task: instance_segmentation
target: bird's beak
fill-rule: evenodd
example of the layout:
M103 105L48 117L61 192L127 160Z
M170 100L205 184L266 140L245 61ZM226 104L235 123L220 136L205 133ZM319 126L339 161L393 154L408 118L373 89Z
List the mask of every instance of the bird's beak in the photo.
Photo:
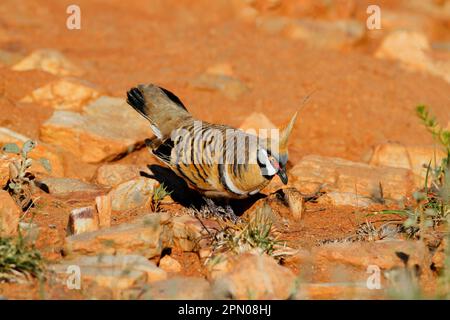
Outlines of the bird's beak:
M284 168L280 168L277 173L277 174L280 178L284 185L285 183L285 186L288 182L288 177L286 173L286 169Z

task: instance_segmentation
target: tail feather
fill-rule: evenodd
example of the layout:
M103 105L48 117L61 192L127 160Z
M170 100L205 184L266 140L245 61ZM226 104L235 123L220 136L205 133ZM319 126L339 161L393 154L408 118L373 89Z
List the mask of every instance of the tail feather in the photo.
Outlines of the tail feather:
M144 97L139 89L135 88L132 88L131 90L127 92L127 103L131 106L139 113L146 118L151 121L149 117L145 108L145 101Z
M131 89L127 92L127 103L143 116L150 121L152 130L158 138L163 139L168 138L173 130L178 128L184 122L192 118L184 105L178 97L170 91L152 84L138 86Z

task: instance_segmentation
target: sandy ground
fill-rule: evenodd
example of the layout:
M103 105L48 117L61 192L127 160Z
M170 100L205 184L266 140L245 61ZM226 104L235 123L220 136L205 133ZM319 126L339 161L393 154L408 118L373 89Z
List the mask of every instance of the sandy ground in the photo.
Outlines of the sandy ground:
M290 161L293 165L305 155L314 154L360 161L371 146L388 141L429 145L433 140L420 124L414 113L415 106L421 103L428 105L443 124L450 120L450 84L441 78L428 74L405 70L397 62L376 59L373 55L385 31L374 31L353 47L338 50L320 48L303 41L296 41L282 35L268 33L237 17L232 5L226 1L153 1L83 0L77 1L82 11L82 30L65 29L66 8L72 1L58 0L20 1L2 0L0 8L0 43L0 49L25 54L39 48L56 48L86 72L82 77L113 96L124 97L126 90L139 83L157 83L176 93L195 116L204 120L239 126L248 115L255 111L263 113L277 125L283 125L298 108L304 96L313 93L308 103L301 109L298 122L291 138ZM40 71L16 72L0 65L0 125L35 138L39 138L39 127L52 113L51 108L17 102L26 94L57 77ZM285 238L296 239L298 246L311 247L321 240L346 236L365 220L366 211L355 208L336 208L309 204L302 224L292 228ZM190 84L208 68L218 64L230 64L234 75L251 89L237 99L229 99L219 92L194 89ZM58 215L54 205L49 205L48 214L37 218L42 225L55 224L56 229L44 228L38 246L44 248L48 259L59 259L66 219ZM354 5L350 13L342 6L331 13L313 5L296 6L290 3L274 13L287 16L306 16L333 20L351 15L363 20L368 1L363 0ZM450 40L449 20L426 30L431 41L444 42ZM39 292L34 284L31 290L2 284L0 294L7 292L12 297L38 298ZM96 167L74 161L67 175L90 180ZM143 164L153 162L146 150L140 150L119 162ZM187 275L202 273L198 260L186 255L183 259ZM413 11L402 1L379 1L381 7L400 12ZM62 203L58 206L66 211L80 204ZM440 51L436 56L448 58L450 51ZM58 292L49 294L58 297Z

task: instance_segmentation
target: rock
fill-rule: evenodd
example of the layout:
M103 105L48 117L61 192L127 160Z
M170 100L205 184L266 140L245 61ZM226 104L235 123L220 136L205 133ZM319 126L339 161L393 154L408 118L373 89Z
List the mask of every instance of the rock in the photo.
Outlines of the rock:
M209 234L205 229L203 225L204 225L208 228L218 227L217 223L211 220L202 219L202 223L197 219L189 215L183 215L181 216L175 217L172 219L173 229L173 237L174 245L179 248L186 252L197 252L205 246L205 242L201 240Z
M346 47L355 45L359 41L363 39L365 35L365 26L360 22L356 20L321 21L320 20L304 19L290 21L286 31L287 35L292 39L301 39L315 46L336 49L341 49Z
M140 254L148 258L158 257L161 253L164 247L171 242L170 235L170 216L166 214L153 213L140 218L130 223L126 223L92 232L85 233L67 237L65 242L64 251L67 255L84 255L111 254L126 254L131 253Z
M51 174L54 176L63 176L64 174L63 160L59 154L52 152L50 146L35 140L33 141L38 142L36 146L28 155L28 157L34 160L30 170L34 173L49 174L45 168L39 160L43 158L49 160L51 167ZM14 143L21 147L22 147L23 143L29 140L33 140L23 135L4 127L0 127L0 147L8 143ZM8 155L8 156L12 157L12 155Z
M103 161L112 160L122 155L130 152L137 146L143 143L144 140L149 137L151 133L148 122L136 112L122 99L103 96L86 106L81 114L69 111L55 111L51 118L44 123L41 127L40 134L42 141L58 146L65 150L70 152L80 158L83 162L96 163Z
M0 190L0 237L7 237L16 235L18 227L20 215L21 215L21 210L17 206L15 202L11 197L8 192L4 191L5 190Z
M386 37L374 55L378 58L393 60L399 61L404 67L413 71L419 71L429 73L442 78L448 82L450 82L450 60L442 61L434 61L427 53L431 51L431 47L426 36L422 33L412 31L400 30L391 33Z
M444 151L439 148L431 146L405 145L398 143L383 143L385 144L380 144L374 147L368 154L367 158L369 158L368 163L375 166L394 167L412 170L415 176L415 183L417 187L423 186L425 181L428 165L431 160L433 165L435 160L439 164L446 155Z
M444 238L441 242L436 250L433 255L432 258L431 263L432 261L432 267L439 273L445 270L447 257L448 247L448 240Z
M196 277L176 277L168 280L160 281L150 284L141 289L140 287L137 291L129 290L122 298L145 300L208 300L213 298L211 294L210 286L209 282L202 278Z
M221 276L218 275L213 284L213 292L215 296L222 297L230 297L241 300L254 299L289 299L296 289L295 275L287 268L278 265L272 257L246 253L239 255L235 260L228 262L232 264L229 269L230 271Z
M369 266L377 266L382 272L397 268L405 268L405 263L401 256L408 256L407 266L413 268L417 265L423 273L429 269L430 261L429 252L424 242L418 241L386 240L387 241L368 242L338 243L329 244L313 248L312 253L314 261L314 268L316 272L316 277L326 281L333 281L336 276L336 270L340 270L343 277L347 276L357 280L366 281L367 277L366 271Z
M207 74L224 75L232 77L234 74L233 68L230 64L226 63L222 63L211 66L206 71Z
M392 168L372 166L364 163L359 163L337 158L325 157L311 155L305 157L289 171L292 178L292 185L303 193L312 193L321 189L329 193L328 199L337 205L354 205L353 196L361 205L388 200L400 200L410 195L414 188L414 179L411 171L403 168Z
M132 165L120 164L105 164L99 167L95 175L95 180L98 184L103 185L109 187L114 187L122 183L141 177L140 172L144 172L148 174L152 174L150 170L145 166Z
M55 81L35 90L23 98L20 102L34 103L53 108L57 110L82 111L83 106L84 106L91 102L100 96L99 90L91 84L85 81L72 78L66 78Z
M304 199L300 192L294 188L287 188L283 189L284 198L289 207L290 217L294 220L300 220L302 216L302 214L305 208L304 205Z
M40 49L34 51L14 65L13 64L12 70L19 71L24 71L36 69L42 70L58 76L79 76L83 74L82 70L67 59L63 54L58 51L50 49Z
M159 267L165 271L171 273L178 273L180 272L182 268L180 263L175 259L169 256L170 255L165 255L159 262Z
M236 100L238 98L243 94L249 90L246 84L234 77L224 74L210 73L206 72L190 82L190 84L193 88L201 90L215 91L219 91L228 98L232 100Z
M71 260L66 260L59 264L55 265L49 266L49 270L57 274L67 278L69 267L74 266L79 267L81 279L81 289L84 290L91 286L98 287L102 290L108 289L112 291L114 297L119 298L120 292L138 284L149 283L163 280L167 278L166 272L157 267L154 263L139 255L101 255L97 256L84 256Z
M40 180L40 182L45 186L42 188L48 188L49 193L53 196L60 198L81 199L93 199L96 197L105 193L105 190L95 185L81 181L81 180L70 178L65 178L48 177Z
M74 209L70 212L68 224L67 229L69 235L75 235L80 234L86 232L90 232L95 231L99 229L99 220L97 212L93 207L86 207Z
M111 197L112 205L112 210L119 211L127 210L132 209L143 206L150 201L154 190L159 184L157 180L152 179L143 177L139 177L139 178L125 182L112 189L109 195Z
M271 136L275 137L275 134L278 134L279 130L277 128L263 113L254 112L248 116L240 126L240 130L241 129L249 133L257 135L263 138L271 137ZM276 130L276 132L272 133L271 130Z
M102 228L110 227L111 223L111 219L112 203L110 195L109 194L107 195L102 196L98 196L95 198L96 206L96 210L98 214L99 223L99 227Z

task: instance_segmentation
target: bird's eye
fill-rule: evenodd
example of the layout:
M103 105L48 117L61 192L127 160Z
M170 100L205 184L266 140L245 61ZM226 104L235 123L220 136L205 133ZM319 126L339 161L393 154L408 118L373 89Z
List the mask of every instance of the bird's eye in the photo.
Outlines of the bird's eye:
M271 155L269 156L269 160L272 165L275 169L279 169L280 167L280 165L276 158Z

